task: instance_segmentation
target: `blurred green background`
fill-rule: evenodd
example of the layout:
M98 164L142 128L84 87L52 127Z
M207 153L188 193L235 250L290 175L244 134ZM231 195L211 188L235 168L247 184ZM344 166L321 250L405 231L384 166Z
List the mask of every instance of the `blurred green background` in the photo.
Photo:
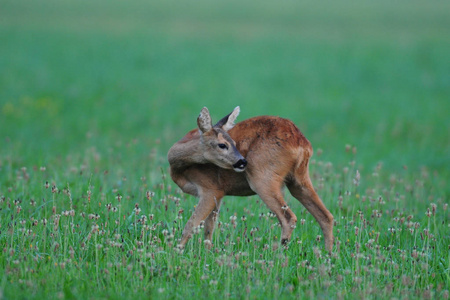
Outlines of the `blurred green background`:
M292 119L311 141L315 149L323 149L323 158L338 165L350 160L344 149L346 144L358 147L357 161L370 171L380 160L388 168L398 172L405 165L414 170L424 166L447 177L450 164L450 1L212 1L200 0L185 2L174 1L62 0L1 0L0 8L0 156L14 166L48 164L70 155L81 155L93 145L101 155L122 144L135 143L134 151L122 153L132 166L155 150L163 167L168 147L196 125L196 118L202 106L207 106L216 121L238 105L242 106L239 120L258 115L276 115Z

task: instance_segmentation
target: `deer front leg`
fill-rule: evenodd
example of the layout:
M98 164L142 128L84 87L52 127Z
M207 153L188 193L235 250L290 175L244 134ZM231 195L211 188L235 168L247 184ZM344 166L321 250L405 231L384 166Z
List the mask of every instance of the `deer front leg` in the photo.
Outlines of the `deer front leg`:
M200 222L204 220L213 213L212 212L216 206L216 202L215 199L221 199L224 195L221 193L200 193L200 199L192 215L188 221L183 231L181 240L178 246L179 249L183 249L188 241L192 237L193 229L198 226L199 226Z
M213 210L206 219L205 221L204 236L205 240L213 241L212 240L212 236L214 231L215 225L219 212L221 203L221 199L214 198L215 202L215 207Z

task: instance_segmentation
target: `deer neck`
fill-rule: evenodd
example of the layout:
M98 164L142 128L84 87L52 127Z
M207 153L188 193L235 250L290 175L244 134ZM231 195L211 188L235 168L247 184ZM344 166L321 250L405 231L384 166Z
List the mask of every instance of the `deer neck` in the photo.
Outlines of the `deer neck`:
M184 169L195 164L203 164L208 163L204 157L202 148L200 142L200 136L192 138L186 141L181 141L173 145L170 149L168 154L168 158L171 168L176 169Z

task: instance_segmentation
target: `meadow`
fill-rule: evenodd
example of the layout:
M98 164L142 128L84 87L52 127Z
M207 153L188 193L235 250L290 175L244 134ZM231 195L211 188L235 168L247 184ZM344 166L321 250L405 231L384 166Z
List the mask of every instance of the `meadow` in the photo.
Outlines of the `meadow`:
M57 1L3 0L0 9L0 299L47 299L192 298L287 299L292 298L449 299L450 271L450 212L448 208L450 189L450 100L450 4L444 1L372 2L227 1L219 2L200 0L183 3L172 1ZM170 179L166 154L170 146L196 125L196 118L203 105L208 107L215 121L227 114L238 104L242 109L238 121L257 115L277 115L294 121L316 149L310 167L315 188L335 218L335 246L331 254L325 251L319 226L307 211L286 191L287 202L300 220L287 247L280 246L281 227L259 198L227 197L221 208L210 250L204 245L202 227L181 254L173 249L198 200L182 193Z

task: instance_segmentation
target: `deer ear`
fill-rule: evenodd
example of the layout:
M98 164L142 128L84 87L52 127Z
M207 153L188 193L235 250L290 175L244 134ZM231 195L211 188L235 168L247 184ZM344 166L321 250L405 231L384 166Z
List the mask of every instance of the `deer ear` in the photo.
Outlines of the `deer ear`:
M233 112L229 114L227 119L225 123L225 124L222 125L222 129L226 131L227 131L233 128L235 124L234 122L239 114L240 112L240 108L238 105L233 111Z
M198 128L204 133L212 129L212 122L209 111L205 106L201 111L200 114L197 119Z
M240 107L238 106L233 110L234 111L223 118L214 125L214 127L222 128L223 130L227 131L234 127L234 122L237 117L238 116L240 111Z

